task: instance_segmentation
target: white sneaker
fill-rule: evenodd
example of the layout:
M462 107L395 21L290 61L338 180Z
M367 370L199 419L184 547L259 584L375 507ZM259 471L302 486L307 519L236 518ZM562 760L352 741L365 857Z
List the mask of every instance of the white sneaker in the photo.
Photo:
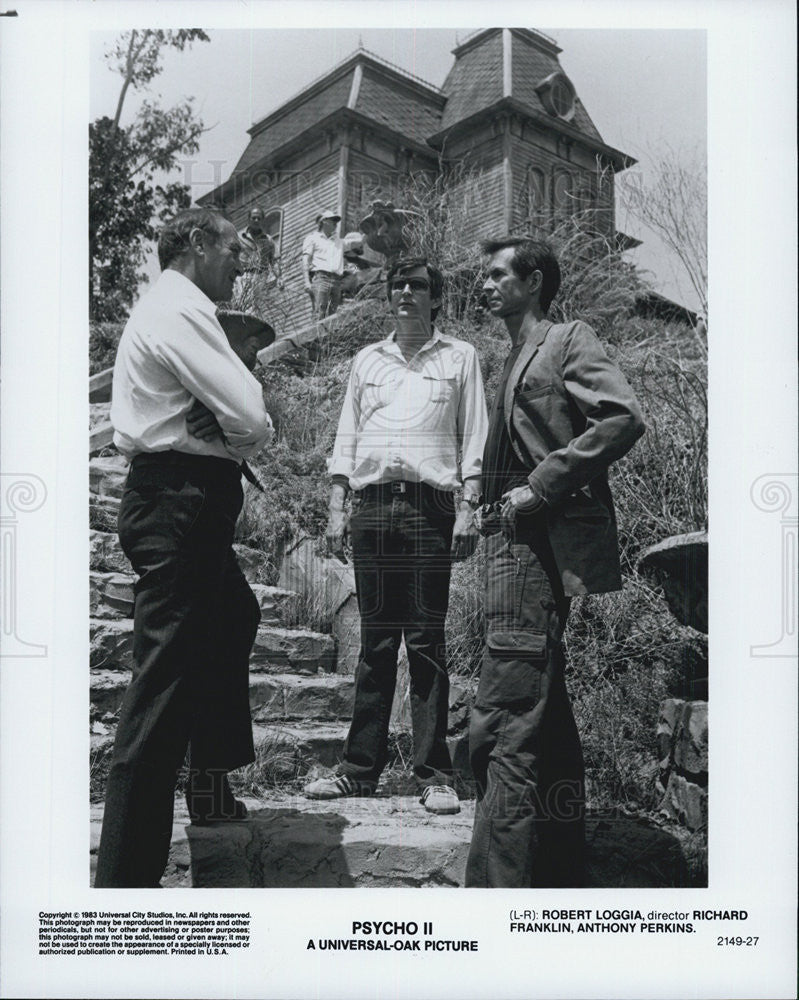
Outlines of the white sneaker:
M458 795L451 786L438 785L440 786L426 786L423 792L420 801L428 812L439 815L448 814L457 814L460 810Z

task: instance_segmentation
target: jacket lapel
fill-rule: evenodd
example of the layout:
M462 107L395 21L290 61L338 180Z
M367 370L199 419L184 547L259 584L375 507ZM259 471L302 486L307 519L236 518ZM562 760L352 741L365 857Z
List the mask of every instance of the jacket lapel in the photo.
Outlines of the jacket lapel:
M511 421L515 387L532 359L538 351L553 323L547 320L541 320L531 329L511 371L505 388L504 401L504 416L507 429L512 441Z

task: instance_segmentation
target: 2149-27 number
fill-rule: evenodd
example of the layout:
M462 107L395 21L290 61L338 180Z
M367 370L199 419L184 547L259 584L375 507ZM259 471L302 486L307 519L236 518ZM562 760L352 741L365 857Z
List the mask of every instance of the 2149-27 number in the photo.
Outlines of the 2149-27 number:
M759 936L720 936L717 937L717 946L744 946L748 947L757 945L759 940Z

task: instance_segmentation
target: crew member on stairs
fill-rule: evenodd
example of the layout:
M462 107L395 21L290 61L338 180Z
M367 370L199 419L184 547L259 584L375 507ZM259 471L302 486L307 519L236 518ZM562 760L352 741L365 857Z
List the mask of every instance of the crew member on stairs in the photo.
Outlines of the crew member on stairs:
M233 797L226 773L254 759L248 691L249 656L260 616L259 606L239 567L232 548L234 526L242 503L241 462L261 450L271 437L273 427L264 406L261 387L231 347L216 314L214 303L229 300L240 268L240 243L234 226L216 211L193 208L180 213L161 233L158 246L162 275L133 311L121 338L114 371L111 414L115 446L132 461L119 512L120 542L138 577L135 589L133 675L122 704L109 776L95 887L158 887L169 855L176 777L190 745L191 765L186 794L192 822L244 819L247 809Z

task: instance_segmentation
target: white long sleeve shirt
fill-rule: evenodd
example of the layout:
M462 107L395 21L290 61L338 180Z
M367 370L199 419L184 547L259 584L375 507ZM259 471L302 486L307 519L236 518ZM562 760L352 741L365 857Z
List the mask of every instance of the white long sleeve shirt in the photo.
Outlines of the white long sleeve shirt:
M176 271L168 268L135 306L120 339L113 375L111 415L115 446L129 459L140 453L173 449L191 454L221 457L241 461L259 452L272 436L272 424L264 406L261 386L231 348L216 315L215 305L192 281ZM187 433L186 416L198 399L214 413L226 438L206 442Z
M480 476L483 449L487 432L487 416L482 380L476 352L467 342L444 336L434 329L433 336L408 363L402 354L393 336L362 349L354 359L328 470L332 476L346 477L353 491L369 485L397 480L424 482L438 489L450 491L462 486L465 481Z

